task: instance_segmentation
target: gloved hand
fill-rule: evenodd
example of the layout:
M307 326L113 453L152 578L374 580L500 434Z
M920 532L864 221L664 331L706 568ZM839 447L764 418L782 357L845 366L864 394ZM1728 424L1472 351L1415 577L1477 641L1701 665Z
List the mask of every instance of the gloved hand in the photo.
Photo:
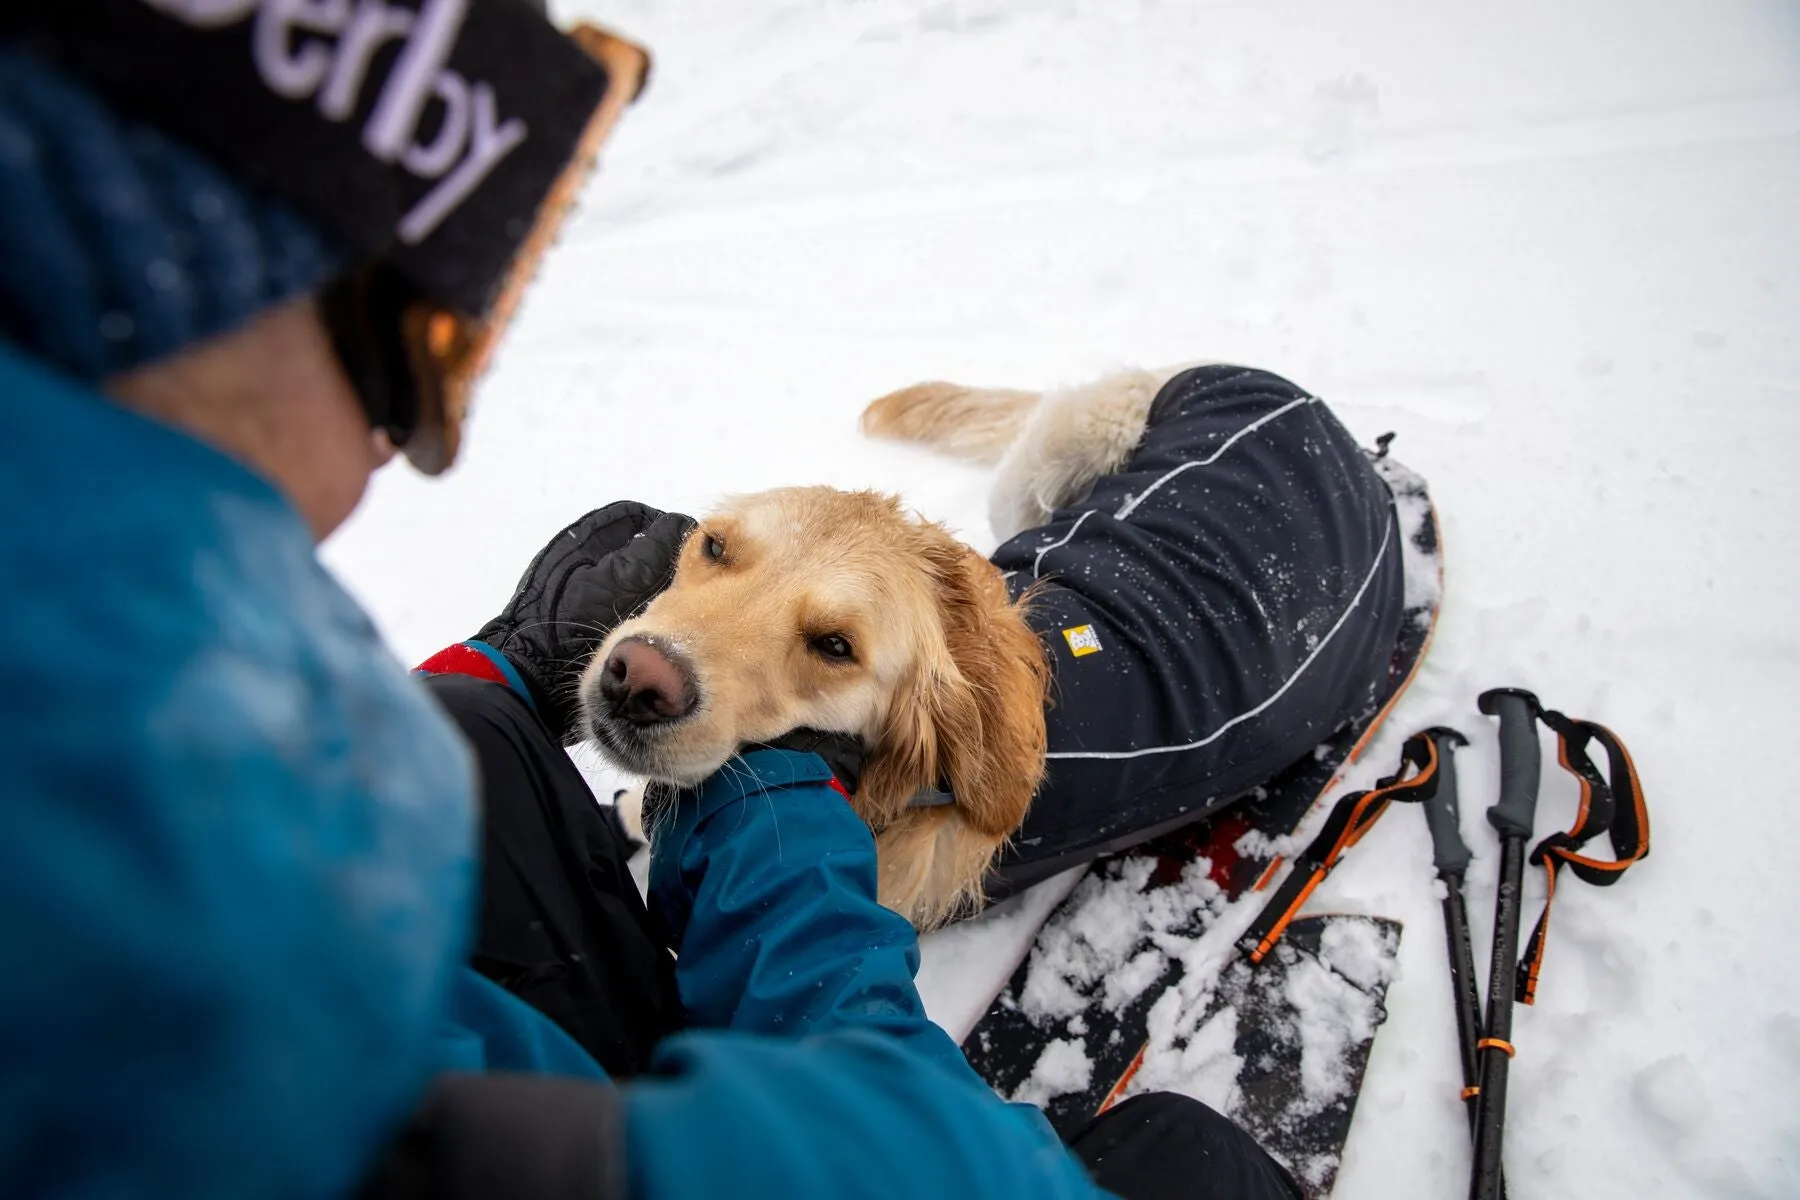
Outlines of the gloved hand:
M479 630L474 638L505 655L524 680L542 721L565 745L581 740L585 732L575 728L579 675L608 633L659 594L671 581L679 549L696 522L684 515L664 512L635 502L621 501L588 513L555 535L531 563L503 612Z

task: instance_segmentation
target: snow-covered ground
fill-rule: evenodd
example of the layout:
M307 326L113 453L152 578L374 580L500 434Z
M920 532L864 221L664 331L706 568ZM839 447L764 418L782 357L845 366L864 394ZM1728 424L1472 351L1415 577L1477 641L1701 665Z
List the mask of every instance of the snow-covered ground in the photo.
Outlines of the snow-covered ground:
M1476 742L1461 758L1478 944L1486 945L1495 851L1479 814L1495 784L1494 734L1473 704L1483 687L1516 683L1618 730L1634 748L1655 819L1655 855L1610 891L1565 884L1537 1008L1518 1011L1506 1161L1515 1196L1800 1196L1800 958L1794 950L1800 805L1788 792L1800 676L1800 485L1788 462L1800 440L1800 7L1789 0L1188 0L569 0L554 7L611 23L654 49L657 74L542 276L480 398L465 462L437 484L391 469L327 556L414 659L480 625L548 534L582 510L621 496L697 511L724 492L807 482L891 489L987 548L983 473L857 436L860 402L923 377L1028 385L1073 381L1110 366L1218 356L1272 368L1321 393L1362 437L1397 430L1396 455L1431 479L1445 526L1448 597L1432 657L1355 783L1390 766L1404 731L1450 722ZM1460 1194L1468 1160L1436 897L1423 821L1390 815L1312 902L1406 921L1398 971L1336 1195L1400 1200ZM933 938L923 982L935 1013L956 1032L970 1023L1016 941L1002 921ZM1540 832L1569 819L1574 789L1547 776Z

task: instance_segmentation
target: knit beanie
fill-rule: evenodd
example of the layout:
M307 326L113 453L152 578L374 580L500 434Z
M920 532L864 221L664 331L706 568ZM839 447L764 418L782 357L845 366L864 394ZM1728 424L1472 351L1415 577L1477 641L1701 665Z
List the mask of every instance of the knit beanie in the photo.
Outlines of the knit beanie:
M287 298L316 293L321 324L372 428L383 430L422 472L437 474L454 462L474 387L613 122L641 87L649 63L642 49L589 25L563 32L522 0L384 0L299 5L268 0L10 0L0 7L0 337L84 381L99 382L230 330Z
M149 125L117 112L81 82L19 45L0 43L0 338L83 381L94 382L168 356L188 345L230 330L286 298L316 290L344 266L346 256L331 240L285 205L230 176L204 155Z

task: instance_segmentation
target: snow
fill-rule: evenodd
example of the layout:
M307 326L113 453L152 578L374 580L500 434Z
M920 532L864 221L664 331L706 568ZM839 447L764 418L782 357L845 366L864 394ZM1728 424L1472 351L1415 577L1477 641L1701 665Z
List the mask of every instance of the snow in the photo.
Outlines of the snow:
M1239 1010L1233 1005L1224 1005L1199 1025L1176 1050L1147 1060L1134 1087L1134 1091L1168 1090L1191 1096L1219 1111L1228 1113L1237 1109L1241 1101L1240 1076L1245 1061L1235 1051L1238 1034Z
M1347 1049L1372 1036L1382 1018L1377 1003L1333 960L1330 965L1310 959L1298 965L1289 976L1285 999L1301 1014L1300 1037L1303 1051L1301 1083L1309 1107L1320 1108L1346 1094L1351 1086L1342 1062ZM1364 969L1367 976L1386 976L1391 955L1364 945L1347 949Z
M1800 885L1785 859L1800 842L1800 811L1782 785L1800 669L1800 480L1789 460L1800 439L1800 8L1784 0L1363 0L785 0L581 0L556 7L602 19L651 45L657 66L479 394L465 461L435 484L391 469L327 554L403 654L418 659L491 617L547 536L585 508L626 496L693 511L732 491L812 482L893 490L988 548L984 472L857 436L862 401L921 378L1036 387L1075 382L1114 367L1221 357L1269 367L1320 393L1365 440L1395 430L1394 456L1430 480L1446 534L1446 601L1431 660L1350 785L1391 770L1406 731L1446 722L1474 740L1459 756L1478 961L1489 934L1496 847L1481 815L1497 779L1493 729L1473 703L1483 688L1514 683L1622 733L1634 751L1652 808L1655 854L1610 890L1564 880L1537 1007L1517 1010L1505 1155L1516 1195L1800 1195L1800 970L1787 943ZM1408 927L1335 1196L1405 1199L1459 1194L1469 1158L1441 933L1423 820L1390 813L1313 898L1312 909L1379 913ZM922 984L934 1014L959 1033L1026 950L1036 897L928 940ZM1188 1035L1192 1087L1228 1090L1230 1037ZM1550 770L1538 830L1570 820L1575 788Z
M1069 1039L1054 1039L1047 1043L1026 1083L1019 1088L1012 1098L1018 1102L1041 1105L1054 1097L1086 1088L1092 1080L1092 1064L1088 1057L1085 1043L1081 1038Z
M1356 923L1336 923L1328 927L1322 939L1322 953L1335 972L1356 988L1366 990L1389 979L1392 968L1393 956L1391 947L1368 926Z
M1377 469L1395 495L1401 542L1405 589L1403 602L1406 609L1427 612L1442 601L1443 567L1441 546L1428 550L1420 545L1419 536L1432 516L1432 503L1428 493L1419 492L1420 476L1393 457L1378 459Z
M1115 878L1089 873L1073 890L1074 903L1045 923L1029 953L1025 981L1016 1000L1020 1011L1039 1028L1079 1019L1097 996L1106 1010L1117 1013L1157 981L1176 951L1190 940L1171 928L1189 912L1216 912L1219 888L1205 877L1208 866L1204 859L1192 864L1175 887L1144 892L1152 864L1130 859ZM1146 940L1156 944L1145 950Z

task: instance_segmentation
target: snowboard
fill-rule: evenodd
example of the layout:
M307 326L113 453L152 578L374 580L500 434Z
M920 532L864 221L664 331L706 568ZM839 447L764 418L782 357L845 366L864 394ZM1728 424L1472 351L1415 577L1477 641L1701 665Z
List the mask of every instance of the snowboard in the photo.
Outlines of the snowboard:
M1118 856L1099 861L1044 922L1024 960L962 1045L970 1064L1005 1098L1041 1105L1057 1125L1094 1115L1135 1092L1164 1089L1194 1095L1238 1121L1316 1197L1330 1193L1397 954L1400 925L1380 918L1336 915L1298 917L1262 964L1250 966L1233 945L1257 904L1237 900L1268 888L1283 864L1278 849L1333 789L1343 770L1358 758L1419 668L1430 643L1442 588L1438 525L1423 479L1382 455L1373 464L1393 492L1407 550L1408 605L1382 697L1368 714L1340 730L1303 759L1213 817Z

